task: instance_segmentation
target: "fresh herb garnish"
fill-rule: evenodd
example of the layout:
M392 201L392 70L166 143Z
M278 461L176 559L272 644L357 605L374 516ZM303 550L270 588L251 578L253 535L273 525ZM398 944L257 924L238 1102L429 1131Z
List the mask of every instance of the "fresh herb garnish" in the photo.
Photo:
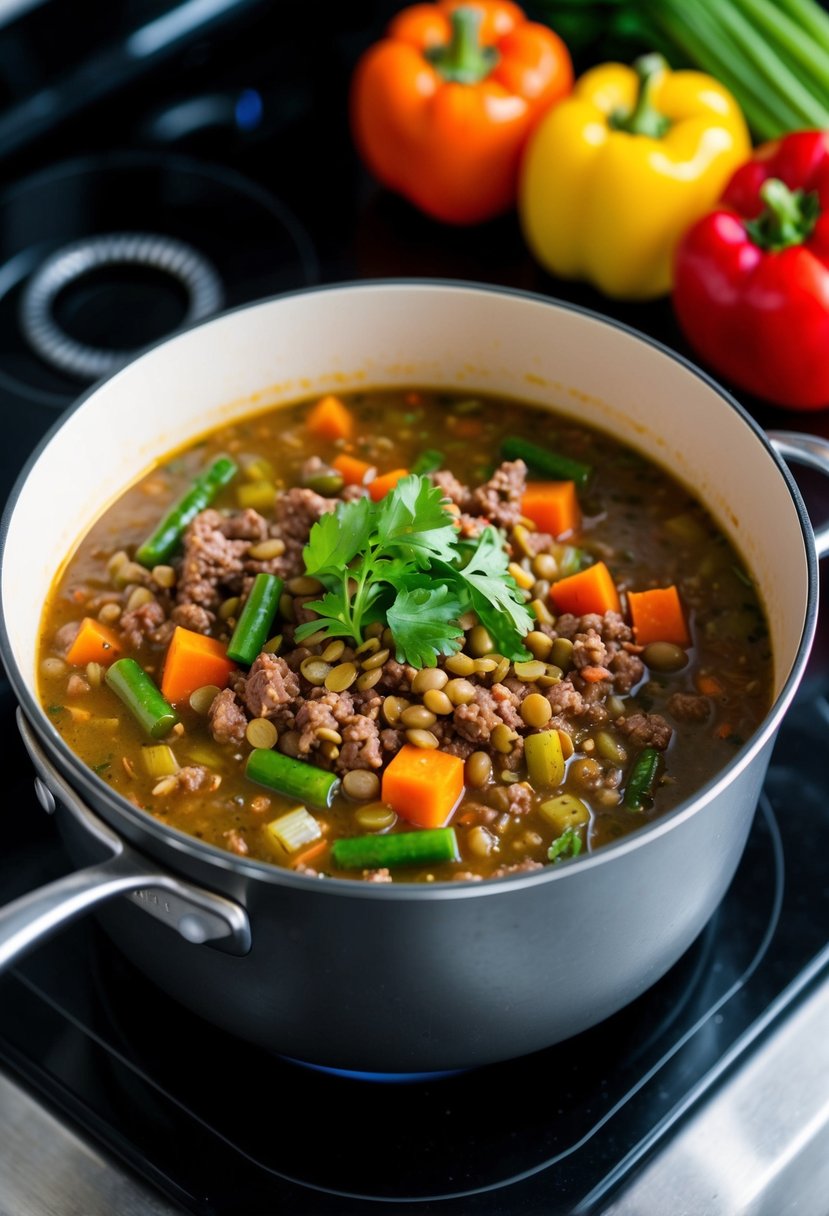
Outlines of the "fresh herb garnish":
M579 831L569 826L562 834L553 841L548 850L548 859L554 863L561 861L568 857L576 857L581 853L583 846L582 838Z
M366 625L383 620L392 632L397 660L418 667L435 666L439 654L452 655L460 649L464 633L458 619L471 608L488 631L498 652L510 659L528 658L521 641L534 623L508 570L508 558L500 534L489 525L474 542L461 540L452 514L445 507L442 490L421 476L410 475L402 479L378 504L366 497L339 505L315 524L303 553L307 575L317 578L326 589L323 597L306 605L320 616L296 629L297 641L321 631L327 637L345 637L361 643Z

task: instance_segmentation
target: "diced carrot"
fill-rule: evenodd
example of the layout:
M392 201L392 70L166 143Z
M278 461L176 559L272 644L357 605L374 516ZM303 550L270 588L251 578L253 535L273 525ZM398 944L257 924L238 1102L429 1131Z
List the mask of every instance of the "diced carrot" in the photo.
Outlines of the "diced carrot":
M604 562L600 561L585 569L553 583L550 589L550 598L557 610L578 616L594 613L601 615L608 611L621 612L621 605L617 589L609 570Z
M336 396L329 394L322 397L309 413L306 426L310 432L320 438L331 440L352 438L354 427L354 417L344 403Z
M654 642L667 642L682 647L688 647L691 641L676 585L663 588L650 589L642 592L628 592L628 600L636 643L646 645Z
M713 733L715 737L723 740L729 738L733 732L733 726L728 722L722 722L716 726Z
M708 673L699 673L695 681L698 691L703 695L711 697L717 697L723 695L724 691L722 683L714 676Z
M177 625L167 651L161 683L162 694L169 702L174 704L187 698L197 689L207 685L214 685L220 688L226 687L230 675L235 669L235 664L227 658L225 646L217 640Z
M84 666L91 661L108 666L122 654L123 648L121 641L113 631L94 618L86 617L81 623L80 629L66 655L67 662L73 665Z
M432 828L445 826L464 790L464 763L460 758L438 750L420 748L407 743L396 754L385 770L382 781L382 797L400 817L421 827Z
M603 666L589 665L579 669L578 673L581 678L590 683L597 683L602 680L611 678L611 672Z
M570 481L528 483L521 504L521 513L535 524L540 531L552 534L556 538L575 531L581 524L581 514L574 481Z
M332 467L342 474L345 486L366 484L365 480L373 466L366 462L345 453L340 453L332 462Z
M306 864L313 859L323 853L328 846L328 841L324 839L315 843L292 859L291 866L295 869L302 865Z
M399 480L408 475L409 469L401 468L388 472L377 477L369 483L367 488L372 499L376 502L380 501L388 492L392 490Z

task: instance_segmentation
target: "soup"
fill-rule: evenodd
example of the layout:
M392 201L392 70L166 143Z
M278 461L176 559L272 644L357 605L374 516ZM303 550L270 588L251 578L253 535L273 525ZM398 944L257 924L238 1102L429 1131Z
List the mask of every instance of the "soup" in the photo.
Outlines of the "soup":
M475 881L577 860L672 809L716 775L769 712L772 668L766 620L749 572L706 510L668 473L609 435L515 401L414 388L329 397L263 413L216 431L172 456L124 493L85 536L57 579L43 618L39 666L41 702L66 743L114 790L169 826L224 849L314 877L349 877L372 881Z

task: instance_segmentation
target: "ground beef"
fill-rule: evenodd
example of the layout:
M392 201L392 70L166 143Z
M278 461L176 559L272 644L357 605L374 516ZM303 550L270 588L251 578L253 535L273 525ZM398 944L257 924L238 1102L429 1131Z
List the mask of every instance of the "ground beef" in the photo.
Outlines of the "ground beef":
M204 766L199 764L182 767L176 775L180 789L187 792L192 792L204 788L216 788L216 779L217 775Z
M539 870L544 868L544 863L528 858L520 862L512 864L507 864L499 867L491 874L490 878L497 878L517 873L534 871Z
M57 630L54 636L53 643L54 650L65 656L71 647L80 629L81 621L72 621L66 623Z
M480 686L476 686L474 700L467 704L456 705L453 714L453 724L458 734L472 743L481 746L487 746L494 729L505 722L504 712L508 713L511 718L515 716L513 708L508 699L497 701L492 691ZM504 688L504 692L509 696L508 690Z
M382 748L379 729L375 721L360 714L354 714L342 728L343 743L336 764L337 771L343 773L356 769L379 769L383 762Z
M620 732L629 738L633 744L642 748L651 747L661 750L667 748L673 733L672 728L662 716L657 714L636 713L616 719L615 725Z
M528 529L522 539L523 548L529 551L528 556L535 557L542 553L547 553L551 551L557 539L551 534L538 531L529 531Z
M299 697L300 689L299 680L282 658L263 652L257 658L252 665L244 686L244 699L246 707L252 717L275 718L278 713Z
M165 641L162 628L167 620L164 608L157 600L152 600L130 611L124 612L118 622L120 631L127 644L134 649L138 649L146 638L155 641Z
M319 730L339 731L340 723L332 711L333 707L329 699L342 694L328 694L325 698L304 701L299 707L295 716L295 729L299 733L298 752L299 756L306 756L316 749L322 741L319 737Z
M177 586L177 604L182 605L194 605L213 611L219 607L223 594L237 594L241 588L245 556L250 547L250 538L239 535L239 531L250 532L252 525L249 515L257 516L255 512L246 512L239 516L224 516L212 508L198 513L186 530L183 543L184 551Z
M383 674L375 687L385 695L398 694L408 694L411 690L411 682L417 672L413 667L398 663L395 659L390 657L383 666Z
M284 554L265 563L262 568L283 578L291 578L304 574L305 569L302 557L302 552L314 523L325 513L335 508L338 499L327 499L307 488L294 487L278 495L275 502L272 534L282 539L285 544ZM255 573L254 565L250 563L250 572Z
M364 881L376 883L391 883L393 880L391 873L387 867L377 869L363 870L361 876Z
M249 848L247 842L241 832L237 829L229 829L222 834L225 841L225 847L238 855L243 856L249 854Z
M574 688L571 678L567 678L545 689L544 693L549 701L554 715L566 719L577 719L584 715L586 708L586 703L582 694Z
M214 699L208 712L208 725L214 740L219 743L240 743L244 738L248 720L232 688L227 688L220 692Z
M392 728L385 728L380 731L380 742L384 753L389 756L397 752L401 747L405 741L402 733Z
M582 632L577 632L573 637L572 663L577 670L588 666L599 667L605 667L608 657L608 651L599 632L592 626Z
M516 524L521 516L521 503L526 487L526 479L527 467L521 459L513 462L503 462L495 472L488 482L474 490L472 497L474 506L470 510L484 516L491 522L500 527L511 528Z
M173 609L171 616L173 623L198 633L209 634L216 619L216 614L194 603L177 604Z
M707 721L710 716L712 708L711 701L705 696L691 693L675 692L668 698L667 709L674 718L680 722L699 723Z
M432 479L435 485L441 489L444 497L460 508L461 512L468 512L472 510L473 502L472 491L458 480L450 470L439 470L432 475Z
M639 656L621 648L609 659L608 666L613 678L614 691L621 696L630 692L640 681L644 677L645 667Z
M533 793L532 787L526 782L514 782L508 785L498 786L492 791L491 799L498 812L519 816L528 813L532 807Z

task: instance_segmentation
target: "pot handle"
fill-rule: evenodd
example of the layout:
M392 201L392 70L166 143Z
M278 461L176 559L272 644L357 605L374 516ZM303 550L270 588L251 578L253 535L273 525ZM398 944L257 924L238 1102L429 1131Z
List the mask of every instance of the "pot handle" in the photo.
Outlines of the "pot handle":
M55 811L58 802L86 833L94 837L114 854L108 861L77 871L15 900L0 911L0 972L31 948L99 904L124 893L145 910L177 930L189 943L209 943L236 956L246 954L250 948L250 928L246 911L240 904L171 875L130 849L115 832L111 831L83 802L46 757L21 711L17 710L20 733L38 774L34 784L39 801L46 811Z
M829 476L829 441L814 435L796 432L772 430L768 432L769 441L777 453L787 461L791 461L808 466ZM829 553L829 521L819 527L814 527L814 537L817 556L821 559Z

